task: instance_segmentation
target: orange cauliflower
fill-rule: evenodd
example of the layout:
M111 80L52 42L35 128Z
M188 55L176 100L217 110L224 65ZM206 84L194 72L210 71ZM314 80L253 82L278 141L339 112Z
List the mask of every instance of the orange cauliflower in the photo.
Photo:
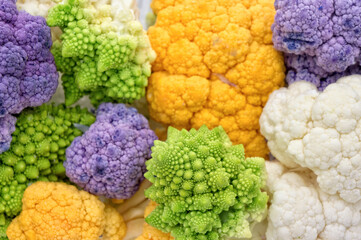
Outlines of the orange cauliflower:
M169 234L171 233L164 233L161 231L153 227L146 223L144 223L143 232L141 236L140 236L135 240L171 240L175 239ZM144 215L144 218L148 216L156 207L157 204L155 202L151 201L150 201L149 205L146 207Z
M153 73L150 79L147 95L151 116L159 122L179 128L198 128L205 124L212 129L221 124L235 144L242 143L248 155L266 157L268 153L266 143L259 131L259 117L270 93L284 85L285 69L282 55L273 48L271 27L275 12L273 5L273 0L154 0L151 5L157 16L156 24L148 29L148 34L152 47L156 52L158 57L153 65Z
M7 230L7 234L10 240L74 240L96 240L102 235L102 240L122 240L126 231L126 227L122 218L116 210L104 205L98 198L84 191L80 191L75 187L64 183L52 182L36 182L27 188L22 199L23 207L21 214L12 221Z

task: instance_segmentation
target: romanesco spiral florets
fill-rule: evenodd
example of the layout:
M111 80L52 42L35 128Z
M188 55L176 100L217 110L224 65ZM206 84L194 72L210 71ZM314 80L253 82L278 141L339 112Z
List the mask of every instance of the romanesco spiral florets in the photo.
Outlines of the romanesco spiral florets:
M268 196L261 190L265 185L265 164L263 158L245 158L243 145L233 145L221 126L211 130L204 126L197 131L193 129L189 131L184 130L180 131L170 127L168 131L168 137L167 142L155 141L155 145L152 149L152 159L147 162L147 172L144 176L154 184L146 192L146 196L158 204L156 208L146 219L147 223L165 232L171 232L176 239L186 240L199 239L218 239L225 237L249 238L252 236L250 227L252 223L261 221L266 211Z
M151 63L155 58L155 53L151 48L148 38L139 21L136 20L132 12L123 1L108 0L104 1L85 0L66 0L52 8L49 12L47 21L50 26L57 26L62 29L61 42L56 42L52 50L58 70L64 74L62 79L67 105L73 104L83 96L89 94L93 104L97 105L102 102L111 101L129 103L144 96L149 77L151 73Z

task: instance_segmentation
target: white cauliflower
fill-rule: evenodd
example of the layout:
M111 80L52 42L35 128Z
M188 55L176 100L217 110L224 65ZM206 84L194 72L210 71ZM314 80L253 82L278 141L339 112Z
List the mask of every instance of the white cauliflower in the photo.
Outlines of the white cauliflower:
M361 75L354 75L340 79L335 83L330 85L322 92L318 92L317 88L310 83L301 81L294 83L287 88L280 89L272 93L263 111L260 120L261 133L267 138L270 151L277 159L290 168L304 167L310 169L316 174L319 187L328 194L337 194L347 202L356 203L361 199Z
M359 240L361 235L361 201L355 204L346 202L338 196L325 193L318 187L312 172L307 172L303 169L298 172L289 171L277 161L266 162L266 166L269 177L267 184L269 194L271 198L268 216L268 227L266 233L266 240L290 240L294 239L311 240Z

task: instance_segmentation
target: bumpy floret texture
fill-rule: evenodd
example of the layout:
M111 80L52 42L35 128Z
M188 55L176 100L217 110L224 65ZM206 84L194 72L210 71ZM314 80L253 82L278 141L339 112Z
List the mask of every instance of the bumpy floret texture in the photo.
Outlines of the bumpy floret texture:
M300 166L311 169L317 176L317 181L321 189L329 194L337 194L347 202L354 203L361 200L361 143L360 139L361 133L361 75L354 75L339 79L336 83L330 84L323 92L319 92L313 84L304 81L293 83L288 89L284 88L273 92L260 118L261 132L267 139L269 147L273 156L290 168L296 168Z
M318 186L313 173L303 169L298 171L290 171L277 161L266 162L267 171L268 175L267 186L269 192L272 197L268 215L268 225L266 235L267 240L291 240L295 239L310 240L337 240L339 239L352 240L358 239L361 233L361 201L354 204L345 201L336 195L330 195L322 191Z
M171 240L175 239L168 233L165 233L151 226L147 223L144 223L142 235L138 237L137 236L136 240ZM146 208L144 214L144 218L145 218L155 209L157 205L154 201L150 201L150 202Z
M139 21L135 20L134 14L129 7L129 1L109 0L100 1L90 0L66 0L50 9L47 20L48 25L62 28L61 42L57 41L52 50L58 70L63 73L62 81L67 105L71 105L85 95L90 95L93 104L97 105L102 102L112 101L129 103L145 95L145 91L151 71L151 63L155 57L155 53L151 48L148 38Z
M322 90L328 85L336 81L339 77L349 75L353 73L361 73L360 63L361 33L361 21L359 17L361 10L361 2L357 0L276 0L275 5L276 11L275 22L272 28L274 34L273 41L276 49L285 52L288 71L286 79L288 83L301 80L305 80L311 82L317 86L319 90Z
M12 221L6 232L10 240L44 239L61 240L65 239L70 240L98 240L102 234L104 240L119 240L124 237L125 229L125 225L120 215L112 208L103 204L97 197L84 191L80 191L75 187L64 183L54 182L36 182L26 189L23 199L23 209L20 215ZM114 236L114 234L119 234L119 236Z
M12 135L13 138L9 149L0 155L0 219L4 217L14 217L20 212L22 207L21 200L25 189L28 184L37 180L50 181L62 181L65 177L65 169L62 164L65 159L65 150L71 143L74 138L83 133L72 125L75 123L89 125L95 120L93 115L85 110L81 110L79 107L67 109L63 106L44 105L37 108L25 110L20 114L16 123L16 129ZM0 226L3 226L0 221Z
M211 128L221 125L229 135L232 141L236 144L242 143L245 147L247 156L253 156L266 157L269 153L264 139L259 132L259 117L270 93L283 85L285 75L284 61L282 55L273 48L271 26L274 16L273 0L202 0L198 1L188 0L166 1L154 0L152 4L153 8L157 14L156 24L148 29L148 34L151 44L157 55L156 61L153 65L153 73L150 79L147 94L151 116L157 121L178 128L199 128L204 124Z
M97 121L86 131L84 135L76 138L66 152L66 156L67 160L64 164L66 168L66 173L70 180L90 193L115 199L129 199L138 189L140 184L144 179L143 175L146 170L145 161L151 158L151 148L154 142L157 138L154 132L150 130L148 122L145 117L138 113L135 108L129 108L122 104L117 104L105 103L100 105L97 111Z
M222 127L217 127L210 131L206 126L202 126L198 131L192 128L189 132L185 130L179 131L171 127L168 131L168 137L167 142L155 141L155 145L152 149L152 159L146 162L148 172L144 175L153 185L145 191L145 195L158 204L154 211L146 218L146 222L164 232L169 232L177 239L183 240L208 239L220 239L224 237L251 238L250 225L263 219L266 209L268 195L260 190L265 186L265 164L263 158L245 158L243 145L233 145Z
M11 134L15 131L15 128L16 118L11 115L5 115L4 117L0 117L0 153L1 153L8 150L10 147L10 145L12 138Z
M1 0L0 3L0 98L0 118L5 118L0 120L0 143L1 141L0 153L4 151L9 144L11 140L9 129L13 129L14 120L7 115L20 113L25 107L38 106L50 100L51 96L55 93L58 83L58 74L55 66L54 59L50 51L52 44L50 30L46 23L44 18L32 16L25 12L18 12L15 4L15 0ZM8 123L4 124L5 120Z

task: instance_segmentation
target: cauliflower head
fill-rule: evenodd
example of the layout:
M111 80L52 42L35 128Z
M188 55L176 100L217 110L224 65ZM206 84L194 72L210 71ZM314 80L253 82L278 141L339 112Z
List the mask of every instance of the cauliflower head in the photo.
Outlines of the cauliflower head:
M77 137L66 151L66 161L64 165L66 169L66 174L72 182L76 183L80 187L93 194L116 199L128 199L138 190L139 186L144 179L143 175L146 170L145 161L151 158L151 148L154 142L157 138L154 132L150 130L148 122L145 117L138 113L135 108L129 108L122 104L102 103L97 110L97 121L87 130L83 136Z
M58 85L58 74L55 65L53 56L50 51L52 44L50 29L46 24L45 18L40 17L35 17L23 11L19 12L16 7L15 0L0 0L0 59L3 59L0 63L0 153L8 149L11 139L11 134L14 130L14 126L15 120L9 114L17 114L27 107L39 106L49 100L55 92Z
M49 10L47 22L52 27L57 26L62 30L61 41L55 42L52 50L58 70L63 73L62 80L67 105L75 104L83 95L90 95L93 104L97 105L102 102L112 101L130 103L144 96L149 77L151 73L151 62L155 59L155 54L151 47L147 36L140 22L136 20L127 0L104 0L100 1L90 0L66 0L58 4Z
M149 81L147 96L151 115L156 121L179 128L199 128L204 124L211 128L221 125L229 135L234 144L243 143L248 156L255 156L266 157L268 153L266 142L259 132L259 117L270 93L283 85L285 68L282 55L273 49L271 26L274 15L273 0L256 0L252 1L240 0L202 0L198 1L186 0L168 1L154 0L152 6L157 15L156 24L148 29L148 35L152 46L158 55L153 65L153 73Z
M317 181L321 189L328 194L337 194L347 202L354 203L361 200L361 143L360 139L361 133L361 75L355 75L339 79L336 83L329 85L323 92L319 92L313 84L304 81L294 83L288 88L283 88L273 92L260 118L261 132L268 141L268 145L273 156L290 168L296 168L300 166L311 169L317 176Z
M305 80L311 82L317 86L319 90L322 90L328 85L337 81L340 77L357 73L361 73L360 61L361 35L361 28L359 16L361 13L361 2L358 0L277 0L275 3L276 12L275 21L272 27L274 45L276 49L285 52L286 59L286 64L288 71L286 79L288 83L301 80Z
M264 158L245 158L243 145L233 145L222 127L217 127L210 131L204 124L197 132L195 129L179 131L169 126L167 141L155 141L155 145L152 149L152 159L146 162L148 172L144 175L153 185L145 191L145 196L159 204L146 218L146 222L152 226L164 232L171 232L172 236L179 240L207 239L214 240L226 237L248 238L252 236L250 228L251 224L262 221L266 212L268 197L266 193L261 191L266 184L265 180L266 176Z
M22 199L23 203L23 209L20 215L12 221L7 230L7 234L10 240L44 239L61 240L65 239L70 240L97 240L102 234L104 240L121 240L125 234L125 225L123 219L116 210L104 205L97 197L86 192L77 190L76 187L64 183L54 182L36 182L27 188Z
M341 239L348 240L353 240L358 239L361 233L361 201L354 204L345 201L336 195L330 195L322 191L318 186L313 173L304 169L300 169L297 171L290 171L277 161L266 162L266 166L268 175L267 186L271 199L268 214L268 225L266 233L267 240L291 240L295 239L308 240L337 240Z

